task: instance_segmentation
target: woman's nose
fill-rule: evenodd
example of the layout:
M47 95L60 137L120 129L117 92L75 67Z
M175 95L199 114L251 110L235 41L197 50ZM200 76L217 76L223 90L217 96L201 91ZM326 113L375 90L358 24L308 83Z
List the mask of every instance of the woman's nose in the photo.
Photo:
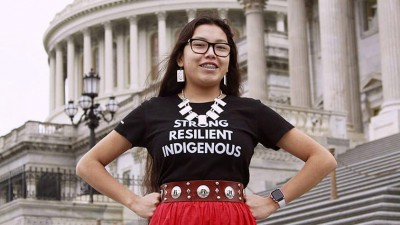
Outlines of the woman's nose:
M216 57L215 53L214 52L214 46L212 45L211 44L205 54L207 58L208 57Z

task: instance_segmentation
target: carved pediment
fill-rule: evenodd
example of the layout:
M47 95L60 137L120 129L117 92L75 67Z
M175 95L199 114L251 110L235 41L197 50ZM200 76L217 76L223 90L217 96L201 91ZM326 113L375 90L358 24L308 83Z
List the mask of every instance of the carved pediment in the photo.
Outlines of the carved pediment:
M381 75L380 73L372 73L363 80L361 82L360 88L362 93L364 93L374 89L382 86L382 82Z

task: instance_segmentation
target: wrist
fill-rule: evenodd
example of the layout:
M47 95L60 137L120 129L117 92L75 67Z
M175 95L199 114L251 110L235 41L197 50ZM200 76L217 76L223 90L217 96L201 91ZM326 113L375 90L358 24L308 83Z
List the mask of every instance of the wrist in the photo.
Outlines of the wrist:
M282 191L278 188L276 189L272 191L271 191L270 195L270 199L271 199L280 207L278 208L282 208L286 206L286 202L285 197Z
M127 200L125 206L126 206L131 209L134 209L138 204L140 196L137 195L133 193L127 198L126 198Z
M269 195L266 199L267 199L267 204L272 207L273 207L274 211L277 211L280 207L278 203L273 200Z

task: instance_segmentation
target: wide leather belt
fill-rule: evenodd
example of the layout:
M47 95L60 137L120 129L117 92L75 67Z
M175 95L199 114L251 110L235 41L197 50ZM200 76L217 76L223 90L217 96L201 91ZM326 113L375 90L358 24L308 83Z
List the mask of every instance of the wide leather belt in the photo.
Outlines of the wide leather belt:
M162 202L197 201L217 201L240 202L244 202L244 189L243 184L238 182L218 180L195 180L191 181L187 181L175 182L166 183L160 186L161 194L161 198Z

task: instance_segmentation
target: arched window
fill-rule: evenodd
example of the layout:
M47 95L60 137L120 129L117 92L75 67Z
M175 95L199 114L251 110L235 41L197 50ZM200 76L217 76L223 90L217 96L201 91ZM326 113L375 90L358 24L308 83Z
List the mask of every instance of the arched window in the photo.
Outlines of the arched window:
M370 30L377 26L377 0L364 0L362 4L362 14L363 26L363 30L366 31Z
M358 3L359 20L360 34L362 38L367 37L368 37L377 33L378 31L378 25L377 4L377 0L360 0L356 3Z

